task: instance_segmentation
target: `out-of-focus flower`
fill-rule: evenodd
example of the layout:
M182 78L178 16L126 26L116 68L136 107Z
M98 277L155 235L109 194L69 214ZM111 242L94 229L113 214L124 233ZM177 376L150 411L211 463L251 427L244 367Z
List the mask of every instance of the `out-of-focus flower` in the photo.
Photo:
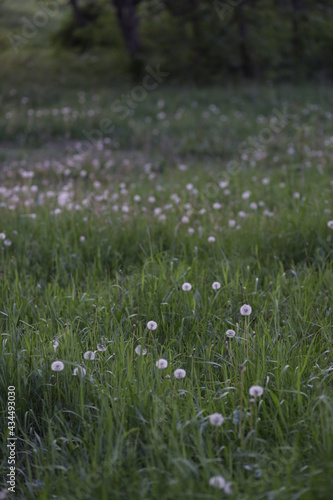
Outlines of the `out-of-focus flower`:
M242 316L249 316L252 312L252 307L249 305L245 304L240 308L240 312Z
M217 413L213 413L215 414L211 414L209 417L210 424L214 426L220 426L222 425L224 421L224 417L221 414Z
M52 371L57 371L55 372L62 371L64 368L64 363L61 361L56 361L52 363L51 366Z
M177 379L181 379L185 378L186 374L186 371L182 369L176 369L174 372L174 377Z
M159 359L156 363L156 367L160 369L164 369L167 368L168 364L167 360L166 360L162 358L163 359Z
M255 385L250 387L249 392L250 396L254 397L258 397L262 396L264 391L263 387L258 385Z
M182 289L184 291L190 291L192 287L190 283L185 282L184 284L183 282Z

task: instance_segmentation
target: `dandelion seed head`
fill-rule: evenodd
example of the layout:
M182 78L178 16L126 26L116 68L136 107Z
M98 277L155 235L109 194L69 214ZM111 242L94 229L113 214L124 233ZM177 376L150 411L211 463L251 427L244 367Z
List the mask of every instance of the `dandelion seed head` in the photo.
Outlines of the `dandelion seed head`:
M222 425L225 419L224 418L221 414L217 413L214 413L209 416L209 418L210 424L217 427Z
M77 376L78 375L82 377L86 375L86 370L85 368L80 366L81 367L78 367L74 368L73 373L74 376Z
M245 304L240 308L240 312L242 316L249 316L252 312L252 307L249 305Z
M58 372L63 370L64 368L64 363L61 361L56 361L52 363L51 366L52 371L54 371Z
M97 350L101 352L105 352L107 349L106 345L104 344L98 344L97 346Z
M229 328L226 332L226 336L229 338L231 338L235 337L236 333L234 330L230 329Z
M163 369L167 368L168 364L167 360L166 360L162 358L160 359L156 362L156 367L159 369Z
M59 344L58 341L53 341L51 342L54 349L56 352L56 348L57 349Z
M211 477L209 481L209 485L219 489L224 489L226 483L225 479L221 476L213 476L215 477Z
M253 398L262 396L264 391L263 387L258 385L255 385L250 387L249 392L250 396L255 397Z
M185 282L184 284L183 282L182 289L184 291L190 291L192 287L190 283Z
M174 377L177 379L181 379L185 378L186 374L186 371L182 369L176 369L174 372Z
M83 356L85 358L83 359L90 360L94 360L95 358L95 352L91 351L86 351Z
M157 323L154 321L152 320L147 323L147 328L150 330L156 330L157 326Z
M224 492L227 494L231 494L233 491L233 483L231 482L226 482L224 488Z
M135 347L135 352L137 355L141 355L143 356L147 354L147 349L142 349L142 347L143 346L139 345Z
M251 195L251 191L245 191L242 195L242 199L246 200L247 198L248 200Z
M213 282L212 287L214 290L219 290L221 288L221 284L218 282Z

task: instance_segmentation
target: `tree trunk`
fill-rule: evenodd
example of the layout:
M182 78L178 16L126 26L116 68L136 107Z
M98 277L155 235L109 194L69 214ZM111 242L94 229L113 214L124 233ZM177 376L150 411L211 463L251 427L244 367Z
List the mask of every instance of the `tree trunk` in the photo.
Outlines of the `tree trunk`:
M238 28L240 40L239 46L240 50L241 61L242 71L243 75L247 78L253 77L255 72L254 69L252 58L250 54L248 39L248 31L246 22L243 13L243 6L240 4L236 11L236 13L238 24Z
M134 58L139 54L141 50L141 46L138 29L138 20L135 9L135 4L139 3L132 0L113 0L116 10L118 20L123 36L126 46L129 52L131 57Z
M292 13L292 26L293 30L292 41L294 56L295 61L298 62L302 56L303 48L303 43L300 31L300 18L302 11L303 6L302 4L302 0L291 0L293 12Z

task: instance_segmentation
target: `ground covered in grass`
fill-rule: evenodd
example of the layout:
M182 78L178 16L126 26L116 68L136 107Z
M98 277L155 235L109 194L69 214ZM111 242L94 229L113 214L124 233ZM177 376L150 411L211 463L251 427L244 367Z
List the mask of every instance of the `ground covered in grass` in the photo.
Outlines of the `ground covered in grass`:
M194 89L168 88L162 86L120 114L111 105L132 89L47 92L49 88L3 88L0 125L1 185L0 266L1 383L1 469L5 491L8 470L7 387L15 386L16 497L20 499L176 499L191 498L329 499L333 486L333 425L332 354L333 146L332 99L329 89L266 87ZM101 131L101 120L111 118L115 127L110 134ZM250 305L249 316L241 313L243 304Z

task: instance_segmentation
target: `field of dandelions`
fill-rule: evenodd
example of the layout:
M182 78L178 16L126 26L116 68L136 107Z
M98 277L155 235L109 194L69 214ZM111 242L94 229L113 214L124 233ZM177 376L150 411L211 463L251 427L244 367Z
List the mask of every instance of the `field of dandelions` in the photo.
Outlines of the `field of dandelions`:
M32 88L28 91L8 87L1 94L0 141L0 239L1 473L0 498L7 498L7 387L15 386L16 492L10 499L158 499L329 499L333 490L333 360L332 356L333 136L332 94L330 88L286 87L213 88L209 90L169 88L162 85L139 102L128 104L122 115L110 111L112 105L127 89L67 90ZM101 132L101 120L112 119L112 133Z

